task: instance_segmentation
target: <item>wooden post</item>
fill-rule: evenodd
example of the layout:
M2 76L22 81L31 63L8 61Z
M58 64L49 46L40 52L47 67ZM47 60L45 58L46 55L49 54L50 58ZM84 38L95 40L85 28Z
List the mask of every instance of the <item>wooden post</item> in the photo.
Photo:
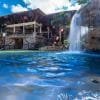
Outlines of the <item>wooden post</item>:
M13 33L15 33L16 32L15 25L13 27Z
M2 26L0 32L2 33Z
M36 31L36 22L34 20L34 30L33 34L34 42L36 41L36 34L37 36Z
M25 34L25 26L23 24L23 34Z
M62 33L64 30L62 27L59 32L60 39L60 43L62 38Z
M34 20L34 33L36 33L36 22Z
M42 24L40 24L40 33L42 33Z
M48 38L49 40L49 34L50 30L48 26L47 28Z

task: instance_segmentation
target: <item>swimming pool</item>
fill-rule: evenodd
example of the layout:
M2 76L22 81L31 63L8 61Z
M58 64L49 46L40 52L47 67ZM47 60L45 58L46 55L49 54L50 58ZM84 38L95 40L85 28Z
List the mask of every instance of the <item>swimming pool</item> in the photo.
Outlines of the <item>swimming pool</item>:
M10 51L12 52L0 52L0 100L100 100L100 55L98 54L92 54L77 52L29 52L31 51L23 52L14 52Z

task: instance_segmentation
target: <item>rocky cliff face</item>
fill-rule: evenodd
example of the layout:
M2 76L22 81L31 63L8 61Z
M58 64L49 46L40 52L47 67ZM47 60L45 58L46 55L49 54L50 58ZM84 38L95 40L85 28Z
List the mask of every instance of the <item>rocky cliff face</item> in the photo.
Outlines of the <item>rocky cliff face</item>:
M99 50L100 52L100 0L91 0L88 4L81 9L80 8L79 12L81 15L82 19L81 26L83 26L88 27L88 31L82 38L82 44L83 48L90 50Z
M83 48L87 49L86 50L99 51L100 51L100 28L96 28L94 29L89 31L87 35L83 36L83 39L82 44Z

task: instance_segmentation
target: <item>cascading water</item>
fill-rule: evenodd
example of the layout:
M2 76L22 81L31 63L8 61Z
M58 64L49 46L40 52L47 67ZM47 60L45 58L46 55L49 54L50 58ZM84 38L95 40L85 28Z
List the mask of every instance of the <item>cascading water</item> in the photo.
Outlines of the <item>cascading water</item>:
M81 38L88 33L89 29L88 31L88 26L86 26L82 25L83 21L82 23L83 19L82 21L82 16L80 12L81 11L77 11L73 17L71 23L70 30L69 39L68 39L70 44L69 49L69 51L80 51L81 49L81 44L82 46L81 42L82 44L82 39Z
M69 49L71 51L76 50L80 50L80 39L81 35L79 29L80 31L80 23L79 25L80 21L80 17L81 19L80 14L77 13L73 16L70 28L70 32L69 41L70 44Z
M82 18L79 12L75 12L77 13L73 16L71 23L70 30L69 40L70 46L69 47L69 51L80 51L81 49L81 37L87 33L88 33L88 27L84 26L81 25Z

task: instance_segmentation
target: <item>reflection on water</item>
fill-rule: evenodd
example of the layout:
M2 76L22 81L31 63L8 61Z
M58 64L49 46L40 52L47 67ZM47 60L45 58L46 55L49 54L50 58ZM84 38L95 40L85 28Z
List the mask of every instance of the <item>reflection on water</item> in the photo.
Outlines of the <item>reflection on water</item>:
M100 58L99 54L95 54L77 53L67 53L69 52L62 53L58 53L38 52L16 52L11 53L3 52L5 53L0 53L0 100L99 100L100 98Z

